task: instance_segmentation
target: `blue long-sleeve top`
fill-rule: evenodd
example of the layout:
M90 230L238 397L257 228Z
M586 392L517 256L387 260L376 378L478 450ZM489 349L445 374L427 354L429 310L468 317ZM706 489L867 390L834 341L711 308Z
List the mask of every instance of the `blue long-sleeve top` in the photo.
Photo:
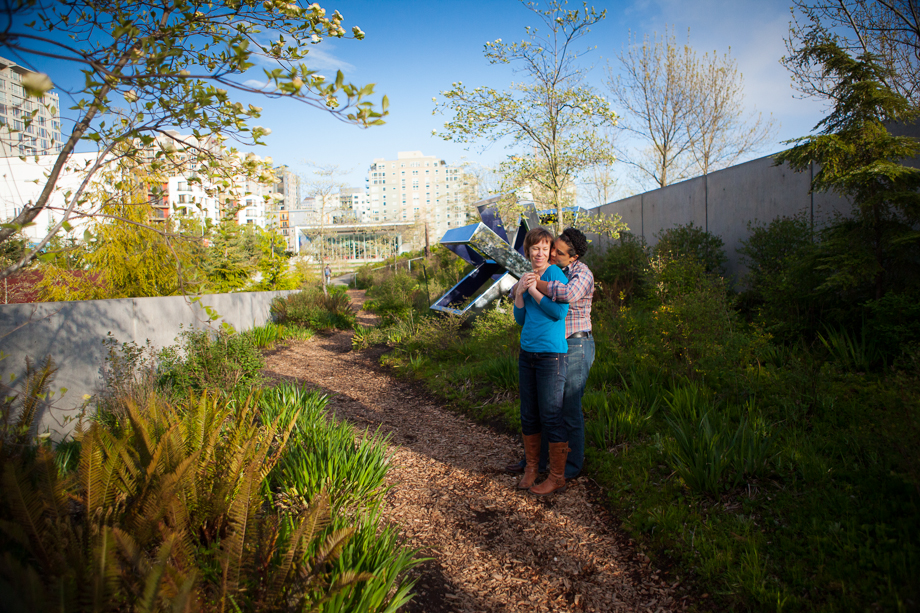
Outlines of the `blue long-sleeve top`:
M518 324L523 326L520 339L522 349L531 352L567 353L568 345L566 339L565 318L569 308L569 304L556 302L544 296L538 304L528 292L523 295L524 308L520 308L515 305L513 310L515 319ZM550 265L541 276L540 280L549 282L554 281L567 284L568 280L559 267L555 265Z

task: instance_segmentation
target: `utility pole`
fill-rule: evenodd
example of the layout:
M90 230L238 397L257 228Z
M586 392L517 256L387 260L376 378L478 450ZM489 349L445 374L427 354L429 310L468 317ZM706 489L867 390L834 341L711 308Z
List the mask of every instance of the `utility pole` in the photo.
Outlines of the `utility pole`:
M429 258L431 254L429 240L429 231L428 222L426 218L425 225L425 255L426 259Z

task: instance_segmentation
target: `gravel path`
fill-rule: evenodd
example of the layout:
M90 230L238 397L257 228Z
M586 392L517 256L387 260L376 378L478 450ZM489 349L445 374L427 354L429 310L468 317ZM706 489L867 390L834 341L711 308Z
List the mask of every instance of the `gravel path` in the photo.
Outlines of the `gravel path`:
M570 481L566 492L543 499L515 490L516 479L498 469L522 452L519 440L500 434L442 407L422 390L387 373L377 362L382 350L351 352L351 333L340 332L293 344L266 357L266 376L302 381L330 395L329 410L360 428L380 429L391 436L392 467L389 474L388 519L402 528L410 545L433 559L418 567L417 595L405 609L412 612L559 611L676 611L684 608L669 580L650 566L647 558L627 547L603 507L594 502L596 491L584 478ZM348 290L354 302L363 304L363 291ZM358 316L365 325L373 323L372 316L362 312Z

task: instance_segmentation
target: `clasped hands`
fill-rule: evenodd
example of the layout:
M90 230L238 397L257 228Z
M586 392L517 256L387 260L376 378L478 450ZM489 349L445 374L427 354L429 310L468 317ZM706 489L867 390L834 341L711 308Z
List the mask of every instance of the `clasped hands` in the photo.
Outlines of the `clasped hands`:
M523 297L524 292L528 291L533 295L538 292L536 285L538 277L534 272L530 272L523 275L517 285L517 296Z

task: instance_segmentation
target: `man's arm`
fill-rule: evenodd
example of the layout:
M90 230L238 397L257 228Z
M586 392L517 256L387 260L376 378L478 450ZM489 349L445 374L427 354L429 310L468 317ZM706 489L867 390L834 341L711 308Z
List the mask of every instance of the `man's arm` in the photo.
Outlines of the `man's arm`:
M537 288L540 292L556 302L565 303L575 303L593 290L594 282L593 274L585 266L584 270L572 276L567 283L552 281L537 281Z

